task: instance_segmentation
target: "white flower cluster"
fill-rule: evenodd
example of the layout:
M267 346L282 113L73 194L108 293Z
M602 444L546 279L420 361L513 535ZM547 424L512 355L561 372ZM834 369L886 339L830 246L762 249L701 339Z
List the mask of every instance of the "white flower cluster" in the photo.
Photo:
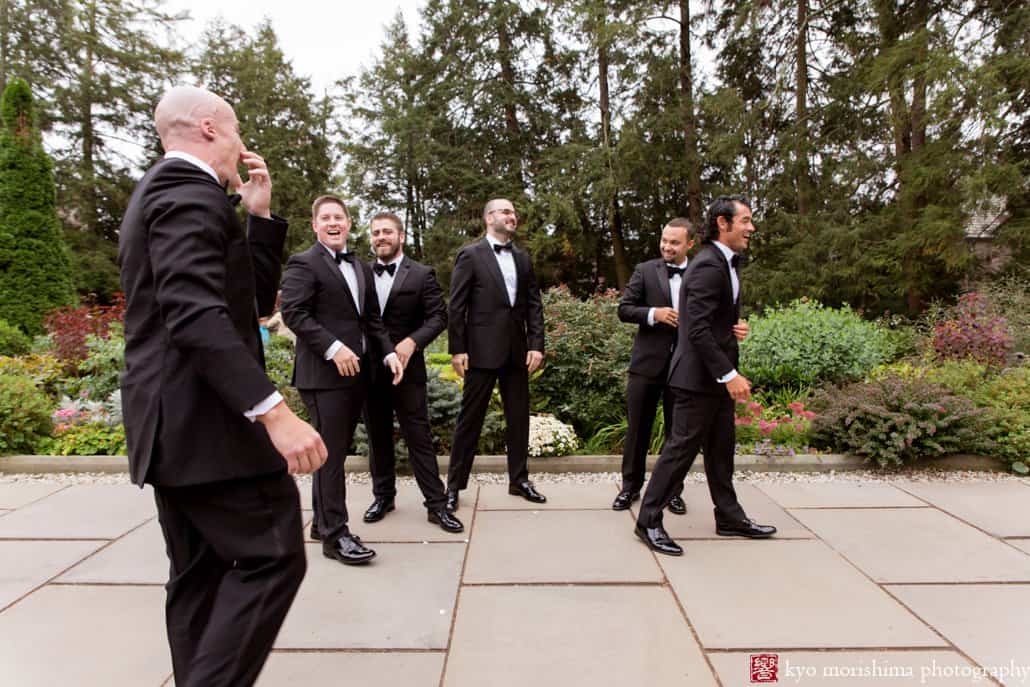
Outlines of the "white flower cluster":
M572 426L564 423L548 414L530 416L529 447L529 455L534 457L547 456L563 456L571 453L579 447L579 441Z

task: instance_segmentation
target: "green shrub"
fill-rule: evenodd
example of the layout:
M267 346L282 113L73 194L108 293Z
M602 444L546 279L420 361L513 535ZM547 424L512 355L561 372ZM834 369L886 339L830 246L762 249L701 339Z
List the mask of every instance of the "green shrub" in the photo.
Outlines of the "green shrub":
M573 425L579 436L592 436L603 426L618 423L625 415L625 394L627 371L635 328L619 321L617 315L619 293L612 291L594 296L585 301L579 300L563 285L543 293L547 348L544 366L531 382L532 389L531 398L535 412L548 412Z
M983 421L985 434L995 444L993 454L1007 463L1015 471L1026 475L1030 470L1030 405L1030 368L1022 367L1005 371L980 387L974 398L978 405L988 409Z
M874 367L888 359L891 354L889 341L883 330L873 323L865 321L846 306L839 309L826 308L817 303L802 299L783 307L771 309L750 321L750 334L741 344L741 371L754 385L773 388L813 386L822 382L840 382L862 378Z
M426 352L424 355L427 366L451 366L451 355L445 352Z
M125 455L127 451L124 428L122 425L111 425L104 423L86 423L88 424L69 425L55 431L53 436L38 443L36 449L49 455L78 456L107 455Z
M908 379L898 376L886 376L877 380L821 390L814 396L812 404L818 413L812 424L812 439L816 445L838 451L868 457L882 466L903 464L917 459L966 452L975 452L990 447L980 434L982 410L977 410L971 400L949 394L943 387L918 379Z
M283 396L288 406L299 417L306 421L310 420L307 409L299 393L291 384L295 353L294 343L287 337L275 335L270 335L269 340L265 345L264 349L266 372L272 382Z
M92 334L87 337L87 356L79 365L78 370L82 376L67 387L70 394L80 395L84 393L89 399L100 400L106 399L119 388L120 373L124 363L125 342L123 332L123 325L119 322L112 322L109 327L107 339Z
M31 350L32 340L16 327L10 324L5 320L0 319L0 356L18 356L26 354Z
M38 441L48 435L51 431L50 402L44 392L37 388L32 379L17 375L0 375L0 454L6 454L34 451Z
M56 399L60 392L60 386L63 379L62 365L56 357L49 355L30 354L18 357L8 357L0 356L0 375L16 375L30 378L37 387L43 391L50 397Z

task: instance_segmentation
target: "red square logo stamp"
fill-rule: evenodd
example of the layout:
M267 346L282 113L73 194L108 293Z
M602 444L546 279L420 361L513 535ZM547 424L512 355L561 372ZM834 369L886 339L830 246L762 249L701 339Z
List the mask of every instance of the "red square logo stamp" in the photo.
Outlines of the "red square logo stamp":
M751 683L774 683L778 682L778 654L754 654L750 656L750 666L749 670Z

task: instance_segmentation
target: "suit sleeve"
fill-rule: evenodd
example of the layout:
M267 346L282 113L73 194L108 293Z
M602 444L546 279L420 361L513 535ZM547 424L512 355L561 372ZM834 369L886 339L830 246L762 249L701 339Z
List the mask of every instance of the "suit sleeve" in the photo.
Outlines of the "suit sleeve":
M457 255L450 285L450 298L448 310L448 347L450 355L463 354L468 352L466 316L474 280L474 269L472 263L473 258L470 251L463 249Z
M646 305L644 276L641 265L637 265L621 296L618 308L619 321L641 325L647 325L650 306Z
M321 359L332 344L336 341L336 337L318 322L315 315L315 300L317 289L317 278L311 266L306 261L303 253L289 257L282 281L282 298L281 309L286 326L297 336L298 341L304 343Z
M383 357L387 356L394 352L394 348L380 314L380 306L371 269L367 264L355 262L355 268L363 270L367 286L365 290L365 301L363 308L364 333L369 339L374 340Z
M526 256L527 268L527 346L529 350L544 352L545 348L545 331L542 298L540 290L536 280L531 260Z
M234 326L224 296L226 281L236 276L227 274L226 255L230 234L243 231L227 206L220 217L219 207L228 202L221 190L209 184L196 184L178 194L173 201L157 196L145 204L148 228L148 249L155 282L155 297L171 342L188 357L191 366L227 405L242 414L275 393L276 389L265 374L259 362L248 349Z
M725 287L725 275L718 265L711 263L697 264L697 266L688 272L689 283L682 285L680 299L687 297L684 313L688 327L687 335L712 378L719 379L732 371L734 366L716 340L712 330L712 323L717 310L720 306L722 291Z
M423 350L447 328L447 310L443 300L442 290L435 276L435 270L427 268L425 274L421 295L422 304L425 318L421 326L415 331L411 335L419 350Z
M274 311L276 298L282 271L282 254L287 232L287 222L281 218L274 216L270 219L248 216L248 237L255 274L256 296L259 317L269 317Z

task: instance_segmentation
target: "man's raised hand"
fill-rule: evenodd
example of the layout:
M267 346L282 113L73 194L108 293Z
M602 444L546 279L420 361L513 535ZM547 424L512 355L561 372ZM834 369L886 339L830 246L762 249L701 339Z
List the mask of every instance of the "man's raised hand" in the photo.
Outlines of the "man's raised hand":
M257 154L243 149L240 155L239 162L247 167L248 180L244 182L238 172L230 184L241 197L241 202L249 214L265 218L270 218L271 190L272 186L269 172L265 161Z

